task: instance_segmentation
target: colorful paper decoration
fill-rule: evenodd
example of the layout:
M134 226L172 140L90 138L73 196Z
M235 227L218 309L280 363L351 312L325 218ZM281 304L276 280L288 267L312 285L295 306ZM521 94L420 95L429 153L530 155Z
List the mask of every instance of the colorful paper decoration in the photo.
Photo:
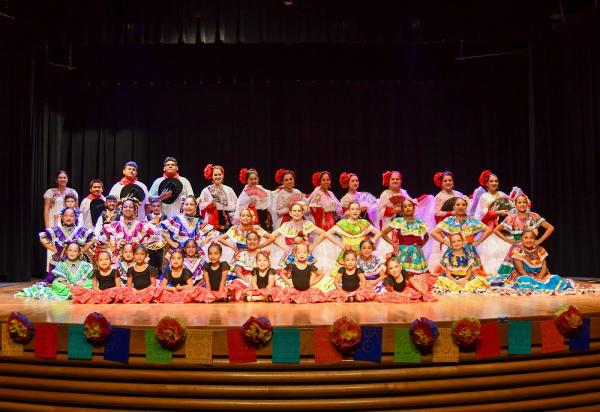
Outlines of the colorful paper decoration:
M229 359L230 363L245 363L256 362L257 357L256 353L256 349L248 345L243 338L239 328L227 330L227 340Z
M487 323L483 323L481 326L480 338L477 346L476 355L477 359L483 359L494 356L500 356L500 342L497 322L489 322Z
M467 351L472 351L476 349L480 337L481 329L481 324L477 318L467 317L453 322L451 335L454 342L459 348L460 350Z
M273 363L281 363L298 364L300 361L300 330L297 328L274 328L273 331L272 360Z
M169 316L165 316L158 321L155 334L157 340L164 349L175 350L185 341L186 335L186 328L176 319Z
M258 348L266 345L271 341L273 328L268 318L262 317L257 318L252 316L241 326L241 332L244 339L249 345Z
M315 362L318 363L333 363L340 362L344 359L342 355L331 342L329 338L330 329L327 327L321 327L313 329L314 340Z
M394 362L403 363L417 363L421 362L421 353L414 345L410 336L410 328L396 328L394 331L395 336L394 355Z
M509 321L508 328L509 335L508 340L508 352L510 355L517 354L523 355L531 353L531 321Z
M381 362L382 344L382 327L375 327L361 326L361 340L354 356L354 360L377 362Z
M31 341L34 335L35 331L34 327L29 320L23 313L19 312L11 312L7 319L7 331L11 339L15 342L24 345Z
M185 345L186 355L186 360L207 365L212 365L212 357L213 353L212 349L213 337L213 333L211 330L197 329L188 329Z
M1 350L0 352L1 356L10 356L14 357L19 356L23 356L24 348L24 344L18 343L11 339L8 331L8 327L7 323L2 323L1 328Z
M570 305L565 305L558 310L555 314L554 321L557 327L561 334L568 337L574 336L577 332L583 325L583 320L582 315L578 309L574 306Z
M353 320L345 316L336 320L331 327L329 336L332 343L342 354L349 354L353 352L361 341L361 329L359 324Z
M582 325L577 332L570 340L569 344L571 350L578 351L589 351L590 339L590 319L583 319Z
M74 359L91 360L93 355L93 350L92 346L84 334L84 325L68 325L68 333L67 354L69 359Z
M433 354L432 358L433 362L459 362L459 348L454 342L452 338L452 328L439 328L439 335L435 342L432 350Z
M423 354L429 353L432 349L437 338L438 338L439 334L438 328L434 322L422 316L420 319L416 319L411 325L410 330L410 336L416 348Z
M39 358L51 359L55 359L57 355L57 329L56 324L46 323L39 323L35 325L35 332L34 348L35 356Z
M153 363L172 363L173 352L169 349L164 348L157 338L154 331L150 329L145 330L146 362Z
M130 348L130 339L131 333L130 329L113 327L111 334L104 347L104 358L105 360L128 363Z
M540 322L541 339L542 345L542 353L546 353L559 352L565 351L566 348L564 340L564 337L557 328L555 324L554 320L544 320Z

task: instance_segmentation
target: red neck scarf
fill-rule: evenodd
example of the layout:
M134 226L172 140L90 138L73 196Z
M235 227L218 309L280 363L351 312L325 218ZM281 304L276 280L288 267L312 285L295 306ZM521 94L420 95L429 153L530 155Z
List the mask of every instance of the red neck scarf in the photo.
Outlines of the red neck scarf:
M138 180L137 177L135 177L132 179L129 178L125 176L123 176L123 177L120 181L121 184L125 186L133 184Z
M85 198L92 200L96 199L100 199L102 198L102 194L98 195L93 195L95 194L91 193Z
M179 179L180 176L179 176L178 172L176 172L172 174L169 175L167 172L163 172L163 176L165 179L168 178L172 178Z

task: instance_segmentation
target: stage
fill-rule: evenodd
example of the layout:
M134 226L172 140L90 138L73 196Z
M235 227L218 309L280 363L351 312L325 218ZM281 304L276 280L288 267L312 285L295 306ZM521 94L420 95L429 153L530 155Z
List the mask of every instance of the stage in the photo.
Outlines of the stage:
M70 302L47 302L12 297L22 284L0 288L0 322L12 311L24 312L33 323L58 323L58 357L50 360L33 357L33 343L27 344L23 357L0 357L0 409L21 410L75 410L85 405L87 410L180 410L217 409L304 410L308 409L383 410L387 409L471 411L488 410L593 410L600 405L600 301L596 295L574 296L441 296L439 302L407 304L356 303L328 303L303 305L271 303L157 304L74 305ZM449 327L452 321L468 316L478 317L482 322L497 320L501 345L500 355L479 361L473 353L460 353L459 363L435 363L430 355L423 356L420 363L394 363L394 329L408 324L422 315L433 320L441 327ZM257 363L233 364L228 361L226 330L239 327L250 315L268 317L275 327L298 327L301 331L301 360L298 365L272 363L270 345L257 351ZM366 362L345 358L341 363L315 363L313 329L320 326L329 326L343 314L363 324L383 326L381 363ZM205 328L213 331L213 363L206 365L187 361L183 349L174 352L173 362L168 364L148 363L145 358L144 330L154 328L159 319L166 315L177 317L188 328ZM131 328L129 364L103 360L103 348L95 348L92 361L68 360L66 325L82 323L86 315L94 311L102 312L115 326ZM575 305L591 321L590 330L590 351L578 353L567 350L558 353L542 354L539 321L552 318L555 311L565 304ZM532 324L532 351L530 355L507 355L508 320L530 320Z

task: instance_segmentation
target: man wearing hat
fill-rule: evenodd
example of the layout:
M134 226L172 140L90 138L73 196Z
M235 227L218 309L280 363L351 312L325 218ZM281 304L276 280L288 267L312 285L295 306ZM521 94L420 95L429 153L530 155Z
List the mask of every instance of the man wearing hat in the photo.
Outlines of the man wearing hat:
M156 179L151 186L149 193L151 197L157 197L163 202L162 209L164 214L170 217L180 214L182 199L188 196L194 196L193 189L187 178L178 175L178 165L177 160L173 157L166 157L163 164L163 176Z
M137 220L144 221L146 214L150 212L150 206L148 202L149 199L147 187L144 183L140 182L137 177L138 173L138 167L136 163L132 161L129 161L125 163L123 170L123 177L119 182L115 183L109 193L119 199L119 203L120 203L127 198L133 198L137 203Z

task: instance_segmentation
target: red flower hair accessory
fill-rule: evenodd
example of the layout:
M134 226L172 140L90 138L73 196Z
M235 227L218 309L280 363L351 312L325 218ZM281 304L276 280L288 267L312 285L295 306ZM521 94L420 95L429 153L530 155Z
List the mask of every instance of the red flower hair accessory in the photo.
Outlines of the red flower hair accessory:
M248 169L246 168L242 168L239 173L239 180L242 184L246 184L247 182L247 175Z
M272 325L268 318L262 317L257 318L252 315L241 327L241 333L243 338L248 345L255 347L262 347L269 343L272 337Z
M85 317L83 334L92 345L97 346L103 345L109 339L112 329L111 324L100 312L92 312Z
M341 188L346 189L348 188L348 184L351 176L352 176L352 173L342 172L339 177L339 181Z
M466 351L470 351L475 350L479 341L481 329L480 321L476 318L472 317L467 317L453 322L451 335L454 341L461 350Z
M332 344L342 353L351 353L361 341L361 329L359 324L353 320L344 316L344 317L337 319L330 328L329 337Z
M183 343L186 337L186 329L177 319L167 316L165 316L159 320L156 329L156 336L157 340L164 348L174 350Z
M485 170L480 174L479 179L479 184L485 188L489 179L489 178L492 174L493 173L489 170Z
M33 337L35 333L35 328L24 314L20 312L11 312L7 320L7 330L10 337L14 342L21 344L27 344Z
M387 171L382 174L382 184L385 186L389 186L392 173L391 171Z
M321 172L315 172L312 174L311 181L312 183L315 188L319 186L319 182L321 177Z
M285 169L283 169L281 168L277 170L275 174L275 181L276 183L281 185L283 182L283 177L288 171Z
M565 305L558 310L555 314L554 322L557 328L562 335L569 337L575 335L580 328L583 324L583 320L581 312L574 306L570 305Z
M212 179L213 165L211 164L207 164L203 171L204 177L206 180L210 180Z

